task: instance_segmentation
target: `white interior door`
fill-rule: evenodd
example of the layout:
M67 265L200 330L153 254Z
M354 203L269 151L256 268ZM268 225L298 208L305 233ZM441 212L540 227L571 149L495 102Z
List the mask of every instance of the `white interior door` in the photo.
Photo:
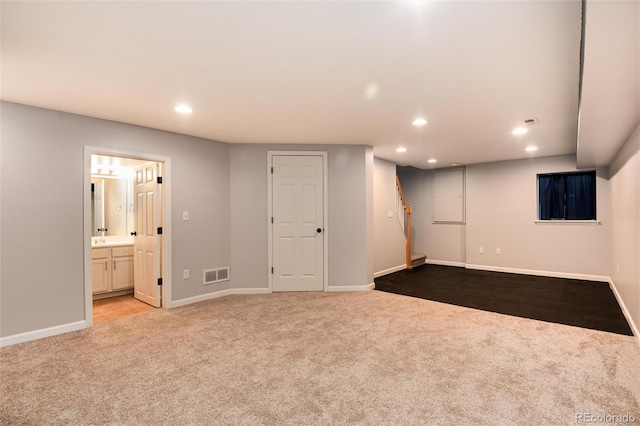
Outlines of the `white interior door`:
M134 298L156 307L161 307L161 291L158 282L160 275L160 251L159 247L160 239L157 233L159 222L160 199L159 192L159 186L157 182L159 163L151 163L134 169L134 213L135 219L134 234Z
M301 156L293 155L274 155L272 159L273 174L272 191L273 235L272 239L273 267L273 291L322 291L324 280L324 194L323 157L316 155Z

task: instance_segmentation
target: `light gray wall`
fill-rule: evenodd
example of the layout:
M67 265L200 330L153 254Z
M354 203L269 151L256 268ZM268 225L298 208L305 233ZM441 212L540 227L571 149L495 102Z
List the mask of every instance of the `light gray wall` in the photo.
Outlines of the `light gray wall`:
M374 176L373 180L374 198L373 216L374 220L374 269L376 273L397 267L405 265L405 242L404 233L396 214L396 198L397 194L396 183L396 164L383 159L375 158L374 163ZM393 211L393 216L389 219L388 212Z
M600 226L569 224L536 224L537 214L537 184L536 175L540 173L567 172L576 170L575 156L569 155L474 165L466 167L467 214L466 235L466 263L470 264L530 270L603 276L609 276L609 238L610 232L609 187L606 171L599 171L596 180L597 204L597 219L601 222ZM501 247L502 255L496 255L495 249ZM485 254L478 253L481 246L485 248Z
M372 225L368 216L373 207L370 199L367 180L373 180L372 172L368 171L368 163L373 161L371 147L336 145L289 145L235 144L230 146L231 226L231 253L234 288L268 288L268 239L267 216L268 207L267 192L267 151L326 151L328 155L328 246L329 250L328 271L329 287L368 285L372 281L373 265L368 256L368 230Z
M231 233L230 250L232 254L231 261L231 270L233 271L234 287L241 288L268 288L268 226L267 217L268 211L267 180L267 148L261 149L260 145L238 145L230 145L230 189L231 197L230 201L231 219Z
M632 135L617 155L610 167L611 203L611 278L631 317L637 329L640 328L640 126L638 126Z
M2 203L0 209L1 240L0 279L0 336L8 336L84 320L83 232L83 193L84 145L166 156L171 158L172 226L172 279L174 300L203 294L216 290L211 286L202 286L201 271L206 268L230 265L229 149L227 144L150 129L16 104L2 102L0 106L2 118L0 176ZM182 271L185 267L191 269L191 280L182 280ZM190 211L190 221L182 222L180 213L185 210Z
M466 225L432 224L432 172L407 167L399 169L399 175L409 203L413 205L414 215L415 251L421 251L428 255L428 260L446 264L475 265L487 267L516 269L543 272L587 275L605 277L609 276L609 239L611 222L609 208L609 184L604 171L599 170L597 180L597 216L602 225L550 224L536 224L537 212L536 177L537 173L563 172L576 170L575 156L568 155L472 165L466 167ZM479 254L479 247L484 247L485 253ZM501 249L501 255L496 255L496 247Z
M451 265L463 266L465 259L465 226L461 224L447 223L433 223L433 172L410 167L398 167L398 174L407 201L412 207L412 234L413 252L427 255L428 261Z

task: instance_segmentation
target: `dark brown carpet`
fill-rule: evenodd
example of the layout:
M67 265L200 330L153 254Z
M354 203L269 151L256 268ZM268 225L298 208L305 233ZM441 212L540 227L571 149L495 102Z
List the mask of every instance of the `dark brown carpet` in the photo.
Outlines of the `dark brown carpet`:
M423 265L411 270L406 270L383 276L375 279L375 286L377 290L493 312L550 322L627 335L633 334L612 291L607 283L473 270L456 267L433 265Z

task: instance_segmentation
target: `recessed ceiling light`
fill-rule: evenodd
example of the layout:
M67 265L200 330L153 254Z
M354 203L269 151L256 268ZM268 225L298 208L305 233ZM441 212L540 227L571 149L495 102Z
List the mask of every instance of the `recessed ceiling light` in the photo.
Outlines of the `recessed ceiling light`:
M411 123L415 126L422 126L427 124L427 120L426 120L422 118L417 118Z
M403 147L400 147L396 149L396 152L401 153L402 153L407 151L407 149Z
M459 163L451 163L451 166L459 166Z
M538 147L534 146L530 146L525 149L528 152L534 152L538 150Z
M380 89L376 83L371 83L366 86L364 93L364 98L367 100L372 100L376 98Z
M187 105L181 104L183 105L179 105L174 108L175 111L182 114L189 114L193 112L192 108Z
M437 159L430 159L429 158L428 163L436 163L437 161Z
M518 128L517 128L511 133L515 135L520 135L524 134L528 132L528 129L520 127Z

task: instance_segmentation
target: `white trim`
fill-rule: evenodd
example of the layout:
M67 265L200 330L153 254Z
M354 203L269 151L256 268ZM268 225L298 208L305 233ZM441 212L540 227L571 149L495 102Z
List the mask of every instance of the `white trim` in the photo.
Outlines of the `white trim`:
M232 294L230 289L225 289L214 292L196 296L182 299L174 300L172 303L172 308L183 306L204 301L222 297Z
M463 267L463 268L467 265L463 262L459 262L442 260L436 260L427 258L426 260L425 258L425 264L429 264L445 266L459 267Z
M575 279L589 281L608 282L609 278L610 277L604 276L583 274L560 272L545 271L513 268L493 266L466 264L464 268L468 269L481 270L486 271L511 273L547 277L560 278Z
M168 309L174 306L171 297L171 173L171 158L166 156L85 145L84 150L83 197L84 239L84 267L85 319L86 327L91 327L93 323L93 300L91 262L91 196L90 192L91 168L91 155L104 155L129 158L153 162L163 163L163 215L162 256L161 260L163 284L161 290L162 308Z
M257 294L267 294L272 293L270 289L266 288L237 288L235 289L226 289L202 295L181 299L173 301L172 307L176 307L188 305L195 303L227 296L236 294L240 295Z
M83 329L88 327L85 320L75 322L28 332L0 338L0 347L4 347L16 344L35 340L43 338Z
M269 150L267 154L268 215L267 216L268 240L268 268L267 272L268 278L268 286L269 292L273 292L273 274L270 272L273 265L273 254L272 250L273 234L273 229L271 222L271 218L273 215L273 195L272 186L273 176L271 173L271 168L273 164L273 156L280 156L294 155L305 156L321 156L323 159L323 214L324 218L323 231L323 245L324 249L323 258L323 291L329 291L328 288L328 261L329 257L328 246L330 229L328 219L328 155L327 151L273 151Z
M640 332L638 327L635 323L623 300L618 291L613 281L610 277L608 280L609 286L614 294L615 297L634 335L637 339L640 345Z
M368 283L370 284L359 286L330 286L325 289L326 292L348 292L367 291L375 289L375 283Z
M231 294L236 294L240 295L247 294L269 294L273 292L268 288L234 288L232 289L231 290Z
M373 277L376 278L389 274L400 271L406 269L406 265L402 264L394 267L379 271L374 273Z

